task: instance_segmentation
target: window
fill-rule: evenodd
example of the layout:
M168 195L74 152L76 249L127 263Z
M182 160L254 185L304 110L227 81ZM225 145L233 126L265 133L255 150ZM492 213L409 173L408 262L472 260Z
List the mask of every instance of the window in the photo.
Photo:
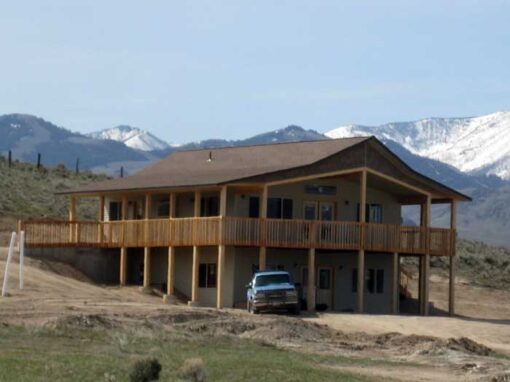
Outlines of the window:
M366 277L366 286L368 293L374 293L375 281L375 273L374 269L369 269L368 272L368 277Z
M305 220L313 220L317 219L317 203L315 202L311 202L305 201L303 207L303 215Z
M330 195L336 195L337 190L336 186L319 185L315 184L309 184L305 185L305 193L309 194Z
M331 288L331 270L329 269L320 269L319 272L319 289L322 290L330 290Z
M368 269L365 274L366 284L366 292L373 294L375 293L380 294L384 293L384 269ZM357 268L352 269L351 287L352 293L357 293L358 273Z
M249 217L252 218L259 218L260 206L260 201L259 197L250 197L249 200Z
M370 204L368 210L368 222L381 223L382 223L382 205L380 204Z
M327 221L332 221L334 217L334 204L331 202L320 202L320 220Z
M170 206L169 201L160 201L158 205L157 212L157 216L160 217L169 217L170 211Z
M267 213L267 218L280 219L292 219L293 213L293 203L292 199L278 198L268 198Z
M200 215L203 217L212 216L218 216L219 214L219 198L216 196L212 196L210 197L202 197L201 200L201 211Z
M379 269L377 270L376 283L376 292L380 294L384 293L384 271L383 269Z
M365 221L367 222L378 223L382 223L382 205L380 204L366 204L365 215ZM357 219L359 222L360 214L360 206L358 202L357 209L358 207L357 214Z
M112 221L121 220L121 202L115 202L111 201L109 205L109 220Z
M216 264L213 263L209 264L199 264L199 288L216 288Z

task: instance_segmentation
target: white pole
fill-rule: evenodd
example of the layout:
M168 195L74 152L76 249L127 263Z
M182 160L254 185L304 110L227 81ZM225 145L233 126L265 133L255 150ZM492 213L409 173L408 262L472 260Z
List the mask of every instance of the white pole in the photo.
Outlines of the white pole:
M5 269L2 292L2 297L4 297L7 295L8 281L9 267L12 257L13 252L16 239L16 232L13 232L11 238Z
M24 286L23 271L24 273L24 249L25 245L24 240L25 242L25 232L21 230L19 240L19 286L20 290L22 290Z

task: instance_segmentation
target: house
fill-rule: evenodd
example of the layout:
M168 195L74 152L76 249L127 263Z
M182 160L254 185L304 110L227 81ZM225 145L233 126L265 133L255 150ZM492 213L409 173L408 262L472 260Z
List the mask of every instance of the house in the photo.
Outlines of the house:
M164 290L166 302L176 297L188 299L190 305L225 307L241 306L245 300L245 285L255 270L280 269L290 271L310 311L320 304L330 310L376 313L399 313L400 259L405 255L419 258L419 304L421 314L428 315L429 267L431 256L447 256L450 264L450 314L454 313L455 246L456 204L470 198L413 170L373 136L342 139L177 152L132 176L95 183L69 192L70 208L68 221L24 221L22 227L26 233L26 244L32 252L73 258L83 267L106 280ZM451 205L451 224L448 229L431 227L431 203ZM76 203L80 198L97 198L99 209L98 221L83 221L77 215ZM421 226L402 226L401 210L404 205L420 205Z

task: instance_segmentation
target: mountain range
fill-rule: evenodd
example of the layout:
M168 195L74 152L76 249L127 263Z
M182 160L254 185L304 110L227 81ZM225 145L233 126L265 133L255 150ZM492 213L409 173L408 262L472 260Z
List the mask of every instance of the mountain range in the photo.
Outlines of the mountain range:
M470 195L474 200L459 207L459 234L464 237L510 247L510 207L510 112L501 112L480 117L468 118L433 118L412 122L391 123L379 126L348 125L339 127L323 134L294 125L241 140L212 139L180 144L170 144L144 130L124 125L85 135L70 131L34 116L23 114L12 114L0 116L0 153L5 155L11 149L14 159L31 162L36 162L37 153L41 153L43 166L62 164L73 169L78 158L80 168L117 176L122 166L125 174L132 173L176 150L180 150L323 139L352 136L374 135L417 171ZM433 223L442 226L447 224L447 210L443 207L433 207ZM416 221L416 216L411 212L405 217Z
M116 127L87 134L90 138L105 140L111 140L121 142L127 146L134 149L144 151L167 150L171 145L148 132L139 128L133 127L126 125L121 125Z
M464 172L475 174L495 175L503 179L510 180L510 112L499 112L478 117L464 118L430 118L412 122L404 122L390 123L378 126L349 125L339 127L326 133L329 138L338 138L363 135L373 135L379 138L396 142L414 154L438 160L451 165Z

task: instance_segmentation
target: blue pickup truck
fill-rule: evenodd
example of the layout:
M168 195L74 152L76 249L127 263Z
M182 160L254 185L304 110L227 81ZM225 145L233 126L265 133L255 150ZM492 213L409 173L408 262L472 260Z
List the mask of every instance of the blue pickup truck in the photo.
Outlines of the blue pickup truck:
M249 312L254 314L263 311L281 310L283 309L295 314L299 314L300 306L298 295L295 285L291 282L291 278L288 272L282 271L265 271L261 272L256 272L253 276L252 280L247 286L247 308Z

